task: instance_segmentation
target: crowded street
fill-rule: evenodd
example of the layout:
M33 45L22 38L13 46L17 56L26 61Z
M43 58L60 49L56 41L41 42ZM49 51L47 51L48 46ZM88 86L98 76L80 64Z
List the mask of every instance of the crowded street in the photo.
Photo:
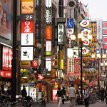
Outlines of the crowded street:
M107 107L107 17L106 13L107 7L107 0L0 0L0 107Z
M107 104L105 102L101 102L99 101L94 104L90 104L89 107L107 107ZM48 103L46 107L57 107L57 103ZM64 102L66 103L60 106L62 107L70 107L69 104L69 102ZM85 105L76 105L73 107L85 107Z

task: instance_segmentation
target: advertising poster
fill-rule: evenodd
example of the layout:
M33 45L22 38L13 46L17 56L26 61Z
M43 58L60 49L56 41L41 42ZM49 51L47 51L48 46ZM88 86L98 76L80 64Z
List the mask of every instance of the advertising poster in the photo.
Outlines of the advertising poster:
M57 101L57 99L58 99L56 95L57 93L57 89L53 89L52 93L53 91L52 95L52 99L53 101Z
M0 77L9 78L11 78L12 74L12 70L11 72L12 68L12 49L4 46L3 48L2 55L2 70L0 70Z
M12 22L12 0L0 0L0 36L7 39L11 40L11 35L12 29L11 28L12 24L11 26Z
M3 51L2 62L2 70L6 70L11 71L12 65L12 49L7 47L3 47Z

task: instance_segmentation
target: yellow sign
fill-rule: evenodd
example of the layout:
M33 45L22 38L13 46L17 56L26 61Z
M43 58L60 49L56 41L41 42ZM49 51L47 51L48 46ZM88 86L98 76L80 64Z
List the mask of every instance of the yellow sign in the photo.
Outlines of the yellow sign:
M21 3L21 14L33 14L34 12L34 1L32 0L22 0Z

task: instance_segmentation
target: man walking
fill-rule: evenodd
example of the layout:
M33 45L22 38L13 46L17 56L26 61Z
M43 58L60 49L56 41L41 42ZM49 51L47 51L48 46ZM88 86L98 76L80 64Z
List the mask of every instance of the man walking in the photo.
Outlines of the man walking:
M72 83L68 90L68 93L70 101L70 107L73 107L75 103L76 91L76 89L75 89L73 84Z
M62 87L58 87L57 94L56 95L58 98L58 107L62 106L61 105L61 103L63 95L61 88Z

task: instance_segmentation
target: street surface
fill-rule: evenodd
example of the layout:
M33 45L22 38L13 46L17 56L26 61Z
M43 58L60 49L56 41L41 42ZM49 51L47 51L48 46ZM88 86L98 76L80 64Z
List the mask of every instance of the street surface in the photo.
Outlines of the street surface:
M107 106L105 102L99 102L101 101L97 102L94 104L90 104L89 107L107 107ZM47 104L47 106L45 107L57 107L57 103L51 103ZM64 106L62 103L61 106L62 107L70 107L69 102L65 102ZM83 105L75 105L77 106L73 106L76 107L86 107Z

